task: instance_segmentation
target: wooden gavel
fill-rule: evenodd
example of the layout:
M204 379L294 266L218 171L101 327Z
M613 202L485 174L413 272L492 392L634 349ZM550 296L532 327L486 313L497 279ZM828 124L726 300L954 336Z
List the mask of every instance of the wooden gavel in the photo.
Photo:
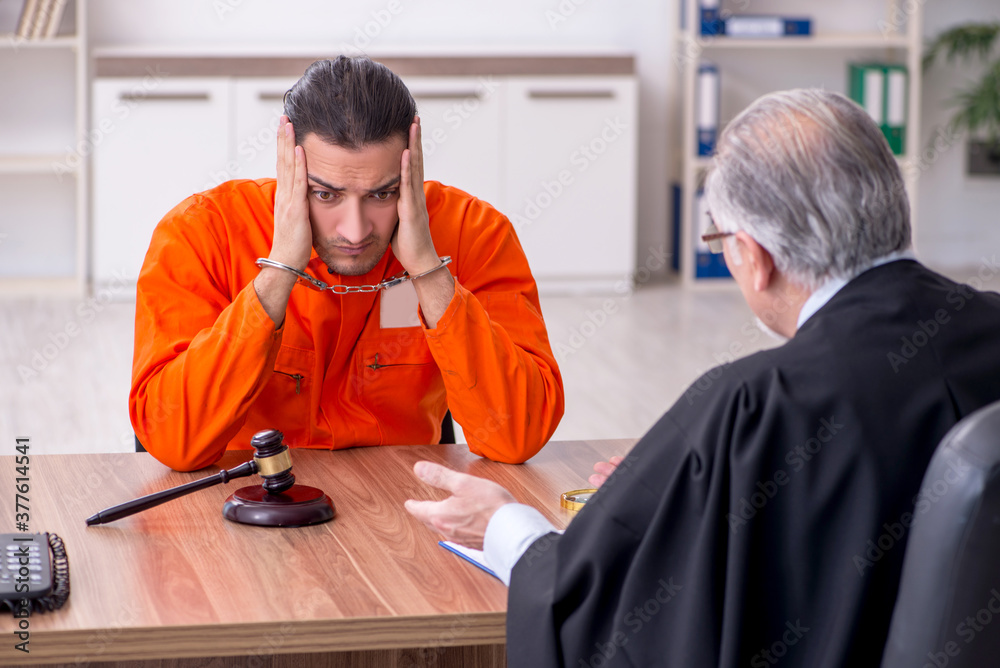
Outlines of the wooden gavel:
M264 479L262 487L247 487L237 490L226 502L222 515L234 521L265 526L301 526L330 520L335 513L332 501L320 490L305 486L296 486L288 447L283 442L283 433L270 429L256 433L251 441L254 452L253 459L241 465L206 478L138 498L98 512L85 521L88 526L112 522L199 490L257 473Z

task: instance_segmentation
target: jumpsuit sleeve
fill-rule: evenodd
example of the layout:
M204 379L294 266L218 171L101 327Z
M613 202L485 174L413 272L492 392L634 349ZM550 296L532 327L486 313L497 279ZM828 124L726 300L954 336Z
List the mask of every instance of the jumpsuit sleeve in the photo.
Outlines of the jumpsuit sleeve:
M259 303L252 281L242 286L227 285L232 276L225 246L212 232L220 212L194 195L167 214L155 230L137 284L134 356L129 404L130 416L137 438L154 457L173 469L185 471L203 468L217 461L246 419L249 408L262 389L274 365L282 336Z
M471 452L496 461L520 464L536 454L551 437L563 415L564 401L562 379L550 346L534 280L514 229L507 218L485 203L475 199L464 213L466 219L459 242L460 260L455 268L456 278L455 295L435 328L425 330L429 347L442 374L450 410L463 429Z

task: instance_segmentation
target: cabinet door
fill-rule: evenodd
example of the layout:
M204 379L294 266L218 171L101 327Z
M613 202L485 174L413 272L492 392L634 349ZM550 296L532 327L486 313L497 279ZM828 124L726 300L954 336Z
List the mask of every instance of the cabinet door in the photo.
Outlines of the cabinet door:
M501 195L501 113L504 83L496 77L408 77L405 82L416 101L421 124L426 179L438 181L461 189L498 207Z
M263 77L259 78L236 78L233 89L235 141L234 153L222 180L241 178L255 179L276 176L276 140L278 124L283 113L283 98L285 93L296 81L296 77Z
M204 189L214 174L225 170L230 145L229 80L218 78L151 77L143 78L109 78L96 80L93 89L92 129L102 137L95 145L93 161L93 278L96 285L122 281L133 282L137 277L155 226L168 211L185 198Z
M636 213L636 149L637 117L636 84L632 77L519 77L508 80L505 137L506 146L504 212L511 217L539 285L551 289L578 291L614 288L621 280L630 280L635 267Z

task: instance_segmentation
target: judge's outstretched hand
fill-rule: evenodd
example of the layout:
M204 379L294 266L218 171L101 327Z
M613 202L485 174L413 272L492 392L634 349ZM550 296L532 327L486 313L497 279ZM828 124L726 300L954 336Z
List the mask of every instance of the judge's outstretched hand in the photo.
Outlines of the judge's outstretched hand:
M486 528L492 515L503 505L516 502L508 491L494 482L462 473L428 461L419 461L414 466L414 473L423 481L432 486L451 492L452 496L442 501L428 501L406 500L405 509L430 528L442 534L446 539L474 549L482 549Z
M588 480L595 488L599 488L617 468L624 459L620 456L614 456L609 458L609 462L597 462L594 466L595 473L590 476Z

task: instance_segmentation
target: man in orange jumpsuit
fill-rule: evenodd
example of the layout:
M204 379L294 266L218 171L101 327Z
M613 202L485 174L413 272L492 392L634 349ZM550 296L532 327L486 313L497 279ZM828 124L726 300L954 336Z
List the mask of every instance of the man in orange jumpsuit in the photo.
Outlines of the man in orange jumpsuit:
M287 95L278 137L278 179L231 181L182 201L157 225L138 282L130 416L138 439L158 459L176 470L194 470L216 462L227 448L248 448L253 433L265 428L280 429L291 447L335 448L439 442L442 419L448 409L463 428L470 451L493 460L515 463L531 458L551 436L563 413L563 385L548 340L532 275L510 222L491 206L459 190L423 178L420 126L412 96L394 73L367 58L342 58L314 63ZM357 287L376 286L405 272L409 279L389 287L343 292ZM334 291L310 289L299 273L338 287Z

